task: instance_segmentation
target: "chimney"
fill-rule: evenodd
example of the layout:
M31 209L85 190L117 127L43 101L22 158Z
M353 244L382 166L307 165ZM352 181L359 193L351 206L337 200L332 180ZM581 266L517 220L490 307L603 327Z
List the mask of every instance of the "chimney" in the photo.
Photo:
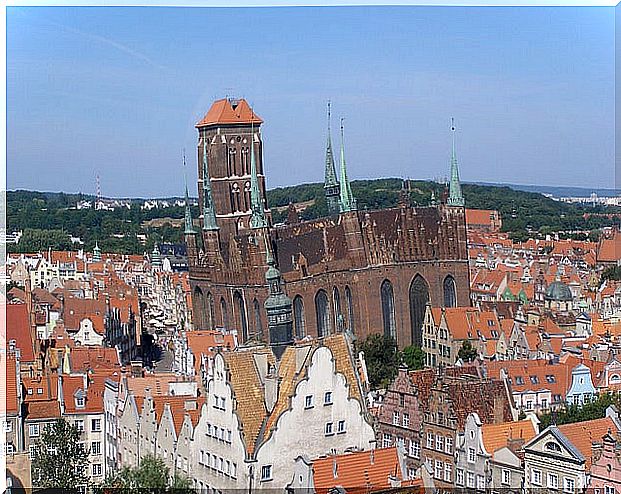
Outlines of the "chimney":
M278 399L280 378L277 374L277 370L275 366L271 366L267 374L264 379L264 391L265 403L268 413L272 412L276 403Z

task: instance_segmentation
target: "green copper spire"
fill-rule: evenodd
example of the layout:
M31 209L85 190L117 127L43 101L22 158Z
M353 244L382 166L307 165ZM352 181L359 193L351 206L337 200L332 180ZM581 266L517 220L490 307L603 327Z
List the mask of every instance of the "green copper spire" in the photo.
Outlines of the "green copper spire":
M183 154L184 179L185 191L185 234L194 234L196 233L193 227L193 223L192 219L190 206L188 189L187 180L186 166L185 151Z
M211 186L208 168L207 145L208 138L205 135L203 145L203 224L203 230L209 231L218 230L219 228L217 224L214 207Z
M465 203L461 190L461 187L459 178L458 163L455 150L455 130L454 119L451 117L452 144L451 163L451 175L449 187L449 196L447 204L451 206L455 206L464 207Z
M344 131L343 120L341 117L341 124L340 128L341 132L340 166L340 208L341 212L346 212L358 209L357 208L356 201L352 193L350 183L348 179L346 165L344 150Z
M335 168L331 139L331 104L329 100L327 114L328 118L327 129L327 138L325 164L325 172L324 191L326 198L328 209L330 214L338 214L339 210L339 183L337 179Z
M250 222L251 228L262 228L267 227L267 222L260 190L255 155L254 130L253 125L250 139L251 149L251 206L252 214Z

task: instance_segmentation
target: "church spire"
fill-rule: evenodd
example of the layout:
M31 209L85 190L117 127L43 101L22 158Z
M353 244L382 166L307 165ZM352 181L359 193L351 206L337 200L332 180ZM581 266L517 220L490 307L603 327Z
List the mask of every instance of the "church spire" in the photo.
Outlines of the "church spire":
M454 119L451 117L452 146L451 159L451 175L449 187L449 197L447 202L449 206L455 206L464 207L465 203L463 197L459 178L458 163L456 156L455 145L455 130Z
M203 230L211 231L216 230L219 228L217 224L214 207L211 185L208 168L207 144L208 138L206 135L203 142L203 164L202 162L203 170Z
M184 179L185 187L185 229L184 233L187 235L196 233L193 227L193 223L192 219L190 206L188 189L187 180L186 166L185 151L183 154Z
M325 163L325 170L324 191L326 198L328 209L330 214L337 214L339 211L339 183L337 179L335 168L334 158L331 139L331 102L328 100L327 109L327 137Z
M357 210L356 201L352 193L350 183L348 179L346 165L344 149L344 133L343 118L341 118L340 124L341 136L340 161L340 208L341 212L349 212L347 211Z
M265 214L264 206L260 191L258 175L255 156L254 125L252 125L251 138L250 136L251 156L251 207L252 213L250 221L251 228L262 228L267 227L267 220Z

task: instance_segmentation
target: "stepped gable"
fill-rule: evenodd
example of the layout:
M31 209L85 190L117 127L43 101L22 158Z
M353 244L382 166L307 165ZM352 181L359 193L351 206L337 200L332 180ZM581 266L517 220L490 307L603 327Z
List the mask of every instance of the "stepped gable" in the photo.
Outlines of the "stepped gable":
M251 347L238 347L235 351L221 352L229 371L229 378L237 404L235 410L239 418L247 453L252 455L258 446L269 439L280 416L289 409L298 383L307 377L314 352L323 345L332 352L336 372L344 375L349 391L349 398L358 400L363 408L364 404L360 380L357 376L357 370L344 335L335 334L319 340L290 346L286 348L278 364L270 348L263 345ZM268 366L276 368L279 380L278 398L271 412L266 409L264 388L254 356L266 354Z

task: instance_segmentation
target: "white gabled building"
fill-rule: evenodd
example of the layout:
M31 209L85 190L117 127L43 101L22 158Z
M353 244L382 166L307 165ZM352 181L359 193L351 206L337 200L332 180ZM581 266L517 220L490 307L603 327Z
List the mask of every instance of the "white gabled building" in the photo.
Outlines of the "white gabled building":
M241 348L233 352L217 353L213 360L211 376L206 384L207 398L194 433L191 475L197 488L204 489L284 489L291 480L298 456L318 457L327 454L338 454L349 451L375 448L375 436L364 398L364 383L359 370L365 365L362 359L355 358L345 335L336 334L317 341L288 346L279 361L268 346Z

